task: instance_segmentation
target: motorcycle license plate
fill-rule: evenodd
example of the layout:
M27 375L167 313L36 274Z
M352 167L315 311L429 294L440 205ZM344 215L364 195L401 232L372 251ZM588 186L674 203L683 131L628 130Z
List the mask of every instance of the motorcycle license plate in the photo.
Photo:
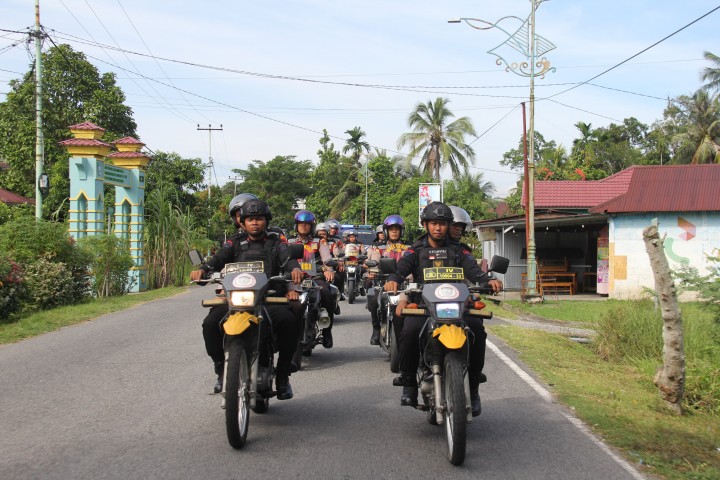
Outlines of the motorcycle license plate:
M304 288L308 288L308 289L313 287L313 281L309 279L307 279L302 281L302 287Z
M252 262L245 262L229 263L225 266L225 270L226 274L230 273L239 272L249 272L264 273L264 266L262 261L254 261Z
M434 281L461 281L465 278L463 269L459 267L434 267L430 268L425 268L423 272L425 282Z

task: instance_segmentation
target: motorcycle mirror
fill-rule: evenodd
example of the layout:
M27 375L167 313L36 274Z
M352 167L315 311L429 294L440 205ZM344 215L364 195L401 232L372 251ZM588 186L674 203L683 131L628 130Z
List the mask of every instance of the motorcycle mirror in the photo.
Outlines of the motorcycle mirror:
M490 272L494 272L502 274L506 273L508 269L510 261L509 259L501 256L496 255L492 257L488 271Z
M337 267L338 263L336 260L329 260L324 262L324 265L330 267L334 268Z
M290 244L289 246L288 244L289 254L291 259L302 259L304 255L304 245L300 244Z
M370 260L366 262L366 266L370 268L373 268L378 266L378 261L374 260Z
M194 250L189 251L189 257L192 265L194 266L198 266L204 264L204 260L202 256L198 250L196 249L192 249Z
M386 274L394 273L396 270L396 260L392 258L381 258L379 263L381 271Z
M344 252L340 252L337 256L338 258L342 258L345 257L345 253Z

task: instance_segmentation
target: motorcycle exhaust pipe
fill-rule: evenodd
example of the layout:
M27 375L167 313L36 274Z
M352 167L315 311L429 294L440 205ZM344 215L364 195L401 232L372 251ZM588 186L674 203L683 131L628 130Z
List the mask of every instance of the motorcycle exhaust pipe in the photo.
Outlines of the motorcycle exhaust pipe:
M322 308L324 309L320 309L318 321L318 326L319 328L324 329L329 328L331 324L331 320L328 313L326 309Z

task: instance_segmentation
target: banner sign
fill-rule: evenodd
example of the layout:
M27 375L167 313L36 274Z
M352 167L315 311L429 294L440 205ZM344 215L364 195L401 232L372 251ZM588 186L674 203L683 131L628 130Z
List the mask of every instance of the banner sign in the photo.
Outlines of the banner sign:
M430 203L436 201L442 201L442 191L441 184L430 184L424 183L419 185L419 218L422 213L423 209ZM422 223L419 219L419 226L422 227Z

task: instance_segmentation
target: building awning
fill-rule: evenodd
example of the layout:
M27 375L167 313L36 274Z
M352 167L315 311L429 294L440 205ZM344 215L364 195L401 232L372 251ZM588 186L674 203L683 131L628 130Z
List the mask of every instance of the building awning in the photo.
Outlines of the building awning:
M606 224L608 220L609 215L605 214L585 214L557 211L551 211L542 213L536 212L534 220L535 229L547 227L557 227L583 225ZM525 230L525 215L516 216L473 222L473 229L494 228L498 230L502 230L506 228L513 227L518 230Z

